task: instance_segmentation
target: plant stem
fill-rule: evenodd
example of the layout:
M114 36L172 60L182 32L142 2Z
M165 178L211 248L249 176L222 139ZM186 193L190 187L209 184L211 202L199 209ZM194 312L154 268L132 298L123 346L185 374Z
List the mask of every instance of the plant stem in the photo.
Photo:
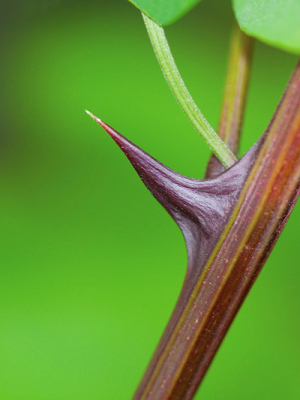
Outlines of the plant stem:
M235 21L232 31L227 75L221 115L218 130L218 134L228 147L237 157L241 133L241 128L243 119L246 100L250 77L254 39L243 33ZM206 174L207 178L215 176L225 170L216 157L212 155L208 164Z
M192 290L182 310L182 304L178 303L180 314L173 322L172 328L162 340L135 395L135 400L163 400L167 399L178 400L188 400L192 399L209 366L238 311L282 231L299 195L300 171L300 62L299 62L272 120L260 144L260 150L240 194L234 210L219 241L210 255L205 267L198 276L193 278ZM188 287L187 280L180 297ZM189 281L192 274L186 276ZM192 262L197 264L197 259Z
M181 107L192 124L225 168L231 167L237 160L226 144L223 142L206 120L196 105L185 85L181 77L174 60L164 32L164 29L142 12L142 14L152 45L155 53L165 78L169 85L173 94Z

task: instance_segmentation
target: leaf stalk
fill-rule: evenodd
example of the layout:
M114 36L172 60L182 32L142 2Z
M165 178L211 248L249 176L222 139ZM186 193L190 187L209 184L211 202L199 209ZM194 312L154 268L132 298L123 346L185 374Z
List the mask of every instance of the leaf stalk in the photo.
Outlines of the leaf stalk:
M162 71L167 82L174 96L188 118L194 127L226 169L232 166L237 160L237 159L227 146L216 133L204 117L192 98L183 81L176 65L166 38L163 28L145 14L142 11L142 16L144 20L153 48Z

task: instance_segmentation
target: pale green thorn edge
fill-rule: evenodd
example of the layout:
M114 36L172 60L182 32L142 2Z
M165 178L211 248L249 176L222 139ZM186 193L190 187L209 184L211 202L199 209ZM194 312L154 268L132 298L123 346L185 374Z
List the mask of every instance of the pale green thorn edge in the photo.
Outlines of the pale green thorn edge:
M173 94L186 115L194 127L226 169L230 167L237 161L237 159L224 142L220 138L204 117L192 98L185 85L181 77L176 65L166 38L163 28L150 18L146 14L142 12L142 16L144 20L152 45L158 61L165 78L168 83Z

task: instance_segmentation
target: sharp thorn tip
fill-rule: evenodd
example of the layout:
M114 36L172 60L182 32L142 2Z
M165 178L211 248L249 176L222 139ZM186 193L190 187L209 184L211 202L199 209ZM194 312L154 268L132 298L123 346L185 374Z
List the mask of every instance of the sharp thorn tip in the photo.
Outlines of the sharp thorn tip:
M101 124L102 122L102 120L101 119L97 117L93 114L87 110L85 110L87 114L97 122Z

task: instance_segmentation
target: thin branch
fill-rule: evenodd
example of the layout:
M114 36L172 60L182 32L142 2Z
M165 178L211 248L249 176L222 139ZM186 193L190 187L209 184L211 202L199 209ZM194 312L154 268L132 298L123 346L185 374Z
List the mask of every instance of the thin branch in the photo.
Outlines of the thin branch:
M196 105L185 85L182 79L175 63L163 29L158 24L142 12L143 17L153 48L163 73L170 87L173 94L181 107L192 124L213 152L225 167L228 168L234 164L237 160L226 144L223 142L206 120Z
M245 106L249 83L251 70L254 39L243 33L235 21L232 33L231 38L229 59L225 90L218 132L219 137L226 143L231 151L237 156L239 147L240 138ZM207 167L206 178L216 176L224 170L221 164L216 157L212 154Z

